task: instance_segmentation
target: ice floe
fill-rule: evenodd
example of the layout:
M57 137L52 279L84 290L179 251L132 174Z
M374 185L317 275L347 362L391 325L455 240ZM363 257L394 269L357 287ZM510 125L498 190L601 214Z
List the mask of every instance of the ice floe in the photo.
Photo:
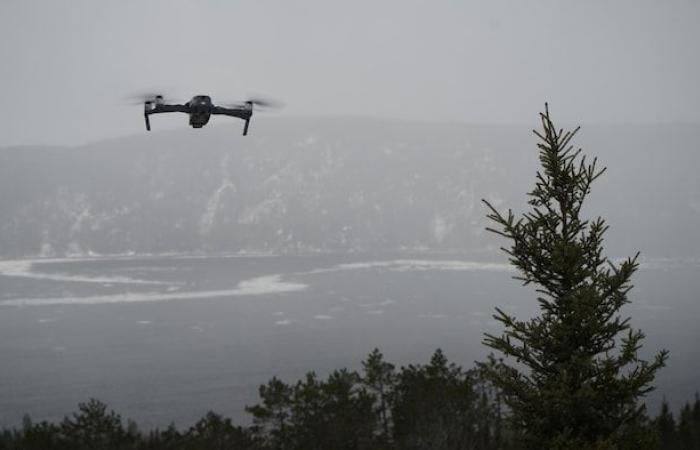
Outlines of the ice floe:
M54 259L50 260L4 260L0 261L0 275L12 277L30 278L42 280L72 282L91 283L96 283L105 285L114 284L132 284L155 285L161 285L170 284L159 281L138 279L128 277L118 276L113 277L107 276L96 276L76 275L60 273L43 272L37 267L37 263L41 264L45 264L61 262L72 262L83 261L76 259Z
M251 296L292 292L307 289L307 284L282 280L281 275L269 275L241 281L234 289L197 291L189 292L165 292L127 293L93 296L79 297L29 298L0 301L0 305L17 306L70 305L148 302L175 300L186 300L246 296Z
M504 263L494 263L470 261L458 260L434 260L412 259L397 259L395 260L389 260L371 261L339 264L335 266L327 268L313 270L306 273L311 275L342 271L357 270L368 270L378 268L401 272L406 271L494 271L510 272L514 270L511 265Z
M333 316L321 314L314 316L314 319L319 320L332 320L333 318Z

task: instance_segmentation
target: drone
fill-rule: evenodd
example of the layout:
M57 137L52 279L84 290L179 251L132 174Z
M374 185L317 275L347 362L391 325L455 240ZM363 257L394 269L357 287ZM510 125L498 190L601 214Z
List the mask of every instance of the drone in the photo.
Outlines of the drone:
M250 99L242 103L223 106L218 106L212 103L211 97L206 95L197 95L187 102L183 104L172 104L166 103L162 95L150 95L144 97L144 118L147 131L151 131L149 116L153 114L176 112L181 112L189 115L189 124L194 128L201 128L208 123L211 115L224 115L239 118L245 121L242 135L246 136L249 128L249 123L253 113L253 106L270 107L277 106L275 102L261 99Z

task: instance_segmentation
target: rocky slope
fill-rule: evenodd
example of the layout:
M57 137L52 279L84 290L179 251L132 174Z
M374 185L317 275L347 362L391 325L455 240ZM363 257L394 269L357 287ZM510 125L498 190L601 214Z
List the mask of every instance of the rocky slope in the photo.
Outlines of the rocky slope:
M249 137L241 138L238 124L212 126L201 130L183 129L150 133L73 148L21 147L0 149L0 257L138 253L267 251L272 252L413 250L417 249L487 251L500 243L482 230L486 224L480 198L488 198L500 207L522 210L537 167L535 140L526 126L409 123L355 118L281 118L253 121ZM700 184L696 174L700 156L700 126L686 125L625 126L584 126L577 141L588 155L597 156L610 171L596 184L587 213L606 216L612 228L608 236L612 253L627 254L640 249L648 256L700 256Z

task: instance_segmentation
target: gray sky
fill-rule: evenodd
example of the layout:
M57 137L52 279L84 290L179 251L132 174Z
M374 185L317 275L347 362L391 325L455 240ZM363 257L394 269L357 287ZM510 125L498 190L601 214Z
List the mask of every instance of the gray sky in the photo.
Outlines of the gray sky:
M157 88L183 102L196 93L211 94L216 99L234 101L259 92L283 101L288 105L278 115L368 114L379 117L442 121L531 123L545 100L551 102L559 120L575 122L700 122L700 1L580 1L352 0L259 0L241 1L129 0L109 1L1 0L0 5L0 91L4 106L0 110L0 146L19 144L76 144L143 131L142 107L124 105L124 95ZM153 118L155 128L187 127L185 115Z

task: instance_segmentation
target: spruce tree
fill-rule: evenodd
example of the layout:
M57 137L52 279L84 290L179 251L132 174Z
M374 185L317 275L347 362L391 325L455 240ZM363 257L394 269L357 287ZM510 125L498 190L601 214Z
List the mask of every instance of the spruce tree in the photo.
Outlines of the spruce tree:
M663 449L671 449L675 448L676 424L673 415L670 411L669 405L664 397L662 404L660 413L655 420L655 424L658 436L658 448Z
M375 348L362 363L364 371L364 375L361 380L363 385L369 392L375 396L376 400L374 409L380 423L380 432L379 437L381 442L389 442L391 438L391 425L390 405L392 401L392 396L396 381L395 366L385 361L383 356L379 349Z
M492 421L490 405L482 403L473 374L449 361L438 348L427 365L410 365L401 368L397 376L393 394L391 415L394 427L394 442L397 448L404 450L412 450L433 449L438 450L479 449L492 449L489 426Z
M695 435L694 437L695 431L693 425L692 409L690 403L686 402L685 406L680 411L677 430L678 443L678 447L684 449L696 449L695 443L700 444L700 442L696 442Z
M650 361L642 360L638 354L644 336L643 332L631 328L629 318L620 317L620 308L628 302L631 278L638 267L637 255L616 264L603 255L603 237L608 227L601 217L589 221L581 217L581 210L594 182L606 169L597 169L595 158L590 162L569 144L579 128L567 132L555 129L545 104L545 113L541 113L542 132L532 130L540 140L538 144L541 169L537 174L535 187L529 194L529 211L517 218L511 210L503 215L484 199L490 212L487 216L497 226L486 229L510 240L510 247L503 249L520 274L514 278L537 288L540 314L529 320L521 321L497 308L494 318L504 326L502 335L485 334L484 343L506 357L480 364L483 374L501 390L515 427L523 436L523 443L529 448L641 448L652 444L646 441L645 410L640 398L654 388L651 384L657 371L665 364L667 353L664 349Z
M72 418L66 417L61 424L62 434L74 450L104 449L108 450L129 448L136 436L130 436L123 427L121 416L112 410L107 411L107 405L94 398L85 403L79 403L79 413L74 413Z

